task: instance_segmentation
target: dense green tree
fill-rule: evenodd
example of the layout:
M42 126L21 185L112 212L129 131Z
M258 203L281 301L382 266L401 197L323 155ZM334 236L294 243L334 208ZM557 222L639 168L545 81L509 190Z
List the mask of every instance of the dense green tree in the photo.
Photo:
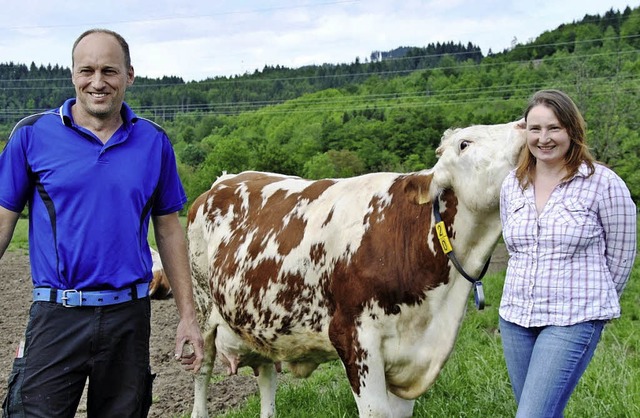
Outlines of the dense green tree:
M183 163L193 167L197 167L205 161L207 155L206 153L199 144L188 144L182 151L180 154L180 159Z
M316 154L308 160L304 165L302 173L303 177L311 179L336 178L337 174L334 166L332 163L328 153Z
M623 41L629 45L637 49L640 48L640 37L637 35L640 34L640 8L637 8L630 12L622 24L620 30L620 36Z

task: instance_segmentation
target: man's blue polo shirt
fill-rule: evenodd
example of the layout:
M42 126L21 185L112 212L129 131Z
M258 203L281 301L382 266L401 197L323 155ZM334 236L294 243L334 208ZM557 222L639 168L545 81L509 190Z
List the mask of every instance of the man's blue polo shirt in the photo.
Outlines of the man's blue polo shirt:
M33 282L35 286L82 290L122 288L131 284L150 280L152 263L147 237L150 216L169 214L181 210L187 199L178 175L174 151L166 134L158 125L138 116L124 103L121 112L124 123L105 144L88 130L74 124L71 112L75 99L69 99L60 108L25 118L16 125L5 148L0 155L0 206L20 213L29 202L29 249Z

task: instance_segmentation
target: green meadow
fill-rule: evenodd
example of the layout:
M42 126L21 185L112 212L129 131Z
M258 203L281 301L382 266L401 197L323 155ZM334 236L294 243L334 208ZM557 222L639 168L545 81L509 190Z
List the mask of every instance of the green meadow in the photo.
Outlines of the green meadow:
M453 417L515 417L516 407L503 358L500 337L498 330L498 309L505 273L497 273L483 278L487 305L483 311L477 311L471 298L453 353L433 386L416 401L414 417L448 418ZM630 281L622 297L622 317L608 324L592 361L565 410L565 417L614 418L640 418L640 262L636 261ZM298 418L357 417L357 409L340 362L334 362L323 365L307 379L296 379L284 372L279 385L276 400L278 417ZM246 418L259 416L259 397L255 395L249 399L244 407L223 414L225 418Z

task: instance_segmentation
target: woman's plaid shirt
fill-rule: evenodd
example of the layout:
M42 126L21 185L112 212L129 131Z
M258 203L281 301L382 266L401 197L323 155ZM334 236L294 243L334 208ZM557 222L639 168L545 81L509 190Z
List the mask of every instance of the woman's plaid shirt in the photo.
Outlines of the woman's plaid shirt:
M619 297L629 277L636 253L636 207L623 180L611 170L597 163L595 173L588 177L585 164L581 167L578 174L555 188L539 217L536 210L533 187L522 190L512 171L503 183L500 198L503 236L509 255L509 259L499 314L508 321L527 327L551 325L565 326L589 320L607 320L620 316Z

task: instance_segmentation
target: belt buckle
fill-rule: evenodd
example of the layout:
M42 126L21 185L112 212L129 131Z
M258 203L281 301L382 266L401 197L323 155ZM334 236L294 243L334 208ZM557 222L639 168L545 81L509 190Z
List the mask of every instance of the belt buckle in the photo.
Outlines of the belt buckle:
M69 289L67 290L63 290L61 299L63 307L81 307L82 305L82 291L80 291L73 289ZM77 305L72 305L67 303L67 301L71 298L69 298L68 294L78 294L79 296L79 301Z

